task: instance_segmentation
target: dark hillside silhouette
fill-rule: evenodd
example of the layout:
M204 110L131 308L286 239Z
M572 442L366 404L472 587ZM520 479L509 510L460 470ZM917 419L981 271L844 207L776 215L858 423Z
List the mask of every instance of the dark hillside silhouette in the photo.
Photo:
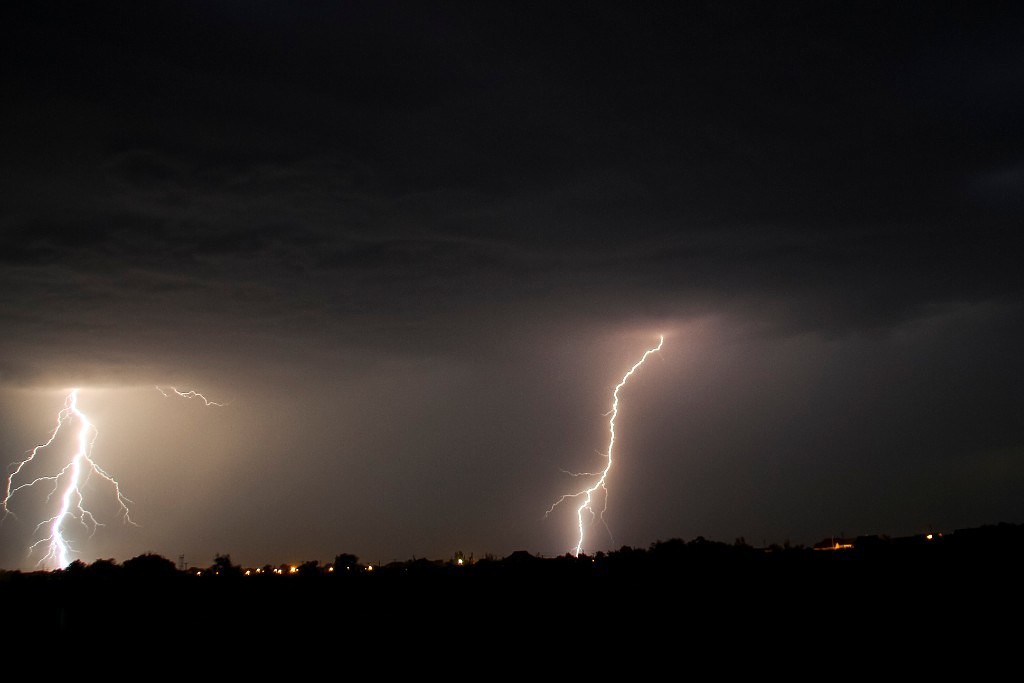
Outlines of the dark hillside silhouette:
M218 555L208 569L180 571L167 559L149 553L124 561L75 562L60 572L0 572L0 595L7 625L18 624L19 633L119 632L125 638L163 638L197 629L270 631L280 638L295 638L297 633L332 632L347 642L373 642L384 637L443 647L487 647L498 639L514 638L575 622L577 628L558 632L565 638L587 638L598 627L624 642L643 638L660 639L671 633L701 640L720 632L780 645L795 633L805 640L859 638L866 632L914 641L942 636L941 629L989 623L988 611L1021 604L1020 577L1024 568L1024 525L1001 524L937 535L899 538L861 537L841 549L780 546L754 548L739 540L730 544L701 538L657 541L645 549L628 547L593 555L541 557L525 551L469 562L417 559L370 568L352 554L339 553L332 565L310 560L295 567L246 569L234 564L228 554Z

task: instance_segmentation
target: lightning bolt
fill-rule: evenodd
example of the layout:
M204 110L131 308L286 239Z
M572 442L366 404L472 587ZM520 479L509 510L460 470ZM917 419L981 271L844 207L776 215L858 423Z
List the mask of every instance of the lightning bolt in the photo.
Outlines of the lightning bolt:
M67 536L68 527L77 521L92 537L99 526L104 526L85 505L84 487L94 475L109 483L118 507L118 513L124 523L139 526L131 519L129 506L133 502L122 494L119 482L96 463L92 456L93 446L98 436L98 430L79 406L79 389L75 388L66 397L63 408L57 413L57 423L47 440L31 449L26 458L13 464L11 473L7 478L5 496L0 504L4 510L0 523L9 516L17 517L10 507L13 498L20 492L39 486L52 486L44 501L48 504L58 495L60 504L56 513L36 526L33 534L41 537L29 546L29 555L44 548L46 552L36 565L49 564L61 568L68 567L73 550ZM54 444L62 430L75 428L77 424L76 444L75 451L67 462L56 474L40 476L31 479L23 473L43 450ZM182 391L169 386L172 393L185 399L200 398L206 406L223 406L227 404L211 401L196 391ZM157 390L166 397L171 395L158 385Z
M593 485L578 492L563 495L545 512L545 517L549 514L559 505L568 499L583 498L582 502L577 509L578 533L578 539L573 554L578 557L582 550L585 536L584 511L588 511L592 518L595 514L592 505L595 493L600 489L604 496L604 505L599 514L602 520L607 506L607 478L613 464L613 452L616 438L615 421L618 415L619 401L619 392L633 375L644 363L650 355L661 350L664 340L664 336L660 334L658 344L646 351L643 355L624 375L620 381L615 387L612 396L612 407L609 413L609 441L606 455L607 461L605 468L599 473L585 473L572 476L599 476Z
M60 504L57 513L37 525L34 534L40 534L45 527L47 533L29 547L29 555L43 546L47 551L37 565L51 563L62 569L70 563L71 546L65 535L66 526L76 521L93 535L99 526L103 526L84 505L85 499L83 488L93 474L105 480L112 488L123 522L137 526L130 516L129 499L122 494L119 483L93 460L91 454L98 431L78 405L78 388L67 394L63 409L58 412L56 426L48 439L30 450L27 458L17 463L7 479L6 494L2 502L5 518L14 515L9 506L12 498L20 491L48 483L53 485L45 499L48 504L59 491ZM76 448L68 463L55 475L38 477L20 484L15 483L22 470L32 462L42 450L52 445L64 427L70 428L77 423Z
M202 394L192 390L186 391L181 391L175 387L169 386L170 391L180 397L189 399L194 398L198 398L202 400L206 406L212 406L223 407L227 405L226 403L221 403L209 400ZM165 397L171 396L160 386L158 385L154 388Z

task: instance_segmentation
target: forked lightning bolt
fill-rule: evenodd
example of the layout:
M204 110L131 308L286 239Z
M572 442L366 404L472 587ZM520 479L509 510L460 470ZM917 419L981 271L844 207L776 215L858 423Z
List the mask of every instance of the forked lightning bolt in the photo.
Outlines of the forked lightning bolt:
M53 486L45 500L49 503L58 493L60 504L56 514L37 525L34 533L39 534L46 528L45 535L30 546L30 554L42 546L47 550L38 565L53 564L60 568L66 567L70 561L69 555L72 551L65 535L66 526L75 520L92 534L102 525L84 505L83 487L93 475L100 477L110 485L119 508L119 514L125 523L132 524L129 507L131 501L122 494L119 483L93 460L91 454L98 431L78 405L78 389L72 389L66 398L64 408L57 414L57 423L49 438L29 451L28 457L17 463L7 479L6 494L3 502L4 518L13 513L8 505L17 492L47 483ZM65 425L71 430L77 422L74 452L66 465L53 475L38 477L20 484L15 483L22 470L37 457L42 450L52 445Z
M108 484L119 508L118 512L124 523L138 526L131 520L129 505L133 502L122 494L118 481L96 463L91 455L99 431L79 406L79 389L75 388L67 395L63 408L57 413L57 424L47 440L31 449L26 458L14 464L11 474L7 477L5 497L2 502L3 518L15 515L10 506L13 499L18 493L37 486L52 486L45 499L48 504L59 495L59 506L55 514L36 525L34 534L41 537L29 546L29 555L45 547L45 553L36 565L53 565L61 569L69 565L72 549L67 534L69 525L76 522L92 535L101 524L85 505L84 487L92 476L98 476ZM67 462L56 474L40 476L30 479L22 474L44 449L51 447L65 428L78 430L74 440L75 450ZM223 406L194 391L182 392L172 387L174 393L184 398L201 398L207 406ZM169 396L162 388L156 387L163 395Z
M577 509L578 537L575 549L573 554L578 557L582 550L585 536L584 511L588 511L592 518L595 514L592 505L595 494L601 489L604 496L604 505L599 513L602 519L607 506L607 478L613 464L613 453L616 435L615 428L615 421L618 414L619 398L619 392L632 376L644 363L650 355L661 350L665 337L661 335L656 346L647 350L643 355L624 375L614 389L612 397L612 406L609 419L609 441L606 455L607 461L605 468L599 473L592 473L598 478L592 486L577 492L563 495L548 510L546 515L551 513L558 505L569 499L582 498L582 502Z

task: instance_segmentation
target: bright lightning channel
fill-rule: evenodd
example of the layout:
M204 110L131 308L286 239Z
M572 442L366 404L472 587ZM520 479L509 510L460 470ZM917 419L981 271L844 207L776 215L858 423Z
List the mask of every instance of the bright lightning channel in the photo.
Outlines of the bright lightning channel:
M592 518L595 514L592 505L595 493L600 489L604 496L604 506L599 513L602 520L604 513L607 508L607 478L613 464L613 451L616 437L615 426L615 421L618 414L619 398L619 392L632 376L644 363L650 355L661 350L664 340L664 336L660 334L658 344L646 351L643 355L624 375L613 391L612 409L609 414L609 441L606 455L607 461L605 468L599 473L594 473L598 478L592 486L577 492L563 495L550 507L545 515L549 514L560 504L568 499L579 498L584 499L577 509L578 533L578 539L573 554L578 557L582 550L585 536L584 511L588 511ZM585 476L590 473L585 473L576 476Z
M60 491L60 505L56 514L38 524L34 533L38 534L47 528L47 534L29 547L29 555L42 546L47 551L37 565L53 564L60 568L67 567L70 562L71 547L65 535L66 526L75 520L93 535L99 526L103 526L84 505L85 499L82 489L92 475L99 476L110 484L119 508L119 513L124 523L135 525L128 506L132 502L122 494L119 483L93 460L91 454L98 431L78 405L78 388L71 390L65 399L64 408L57 414L57 423L49 438L29 451L28 457L17 463L7 479L6 494L3 500L4 518L14 515L9 506L12 498L20 491L48 482L52 484L52 489L46 498L47 503ZM25 467L36 458L39 452L53 444L64 426L77 423L76 449L67 464L55 475L39 477L16 485L15 480Z
M93 446L98 436L98 430L79 406L78 398L79 388L71 389L62 408L57 415L57 424L47 440L31 449L26 458L14 464L11 474L7 477L5 497L0 505L4 509L1 521L9 516L16 517L10 506L12 498L22 491L48 482L53 487L45 498L48 504L59 491L60 506L56 513L36 526L34 534L39 535L45 528L47 534L29 546L29 556L41 548L47 550L36 566L49 564L61 568L68 567L73 550L66 534L67 526L76 521L93 536L99 526L103 526L85 506L83 488L91 476L96 475L110 484L119 508L119 514L124 523L139 526L131 519L129 505L133 502L122 494L119 482L92 459ZM42 451L52 445L63 428L72 429L71 423L77 423L76 448L68 462L55 475L41 476L17 484L20 474ZM211 401L196 391L181 391L173 387L169 387L174 394L186 399L199 398L208 406L223 406L227 404ZM168 393L158 385L157 390L166 397Z

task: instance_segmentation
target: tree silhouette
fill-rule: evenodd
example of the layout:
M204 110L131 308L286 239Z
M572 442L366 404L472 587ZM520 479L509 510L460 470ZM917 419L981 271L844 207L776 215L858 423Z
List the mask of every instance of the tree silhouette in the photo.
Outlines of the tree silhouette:
M120 574L121 568L114 559L97 559L86 568L85 572L90 578L108 580L113 580Z
M124 561L123 567L127 575L133 578L165 578L178 575L179 572L174 562L157 554L146 553Z
M298 576L307 578L317 576L321 574L318 560L309 560L301 563L298 567Z
M214 562L211 568L215 576L226 577L238 577L242 576L242 568L238 565L233 565L229 554L219 554L214 557Z
M86 570L87 566L81 559L75 559L66 567L62 570L70 575L77 576L82 575L85 570Z
M358 556L348 553L341 553L335 557L334 564L334 573L338 575L347 575L357 573L361 568L358 562Z

